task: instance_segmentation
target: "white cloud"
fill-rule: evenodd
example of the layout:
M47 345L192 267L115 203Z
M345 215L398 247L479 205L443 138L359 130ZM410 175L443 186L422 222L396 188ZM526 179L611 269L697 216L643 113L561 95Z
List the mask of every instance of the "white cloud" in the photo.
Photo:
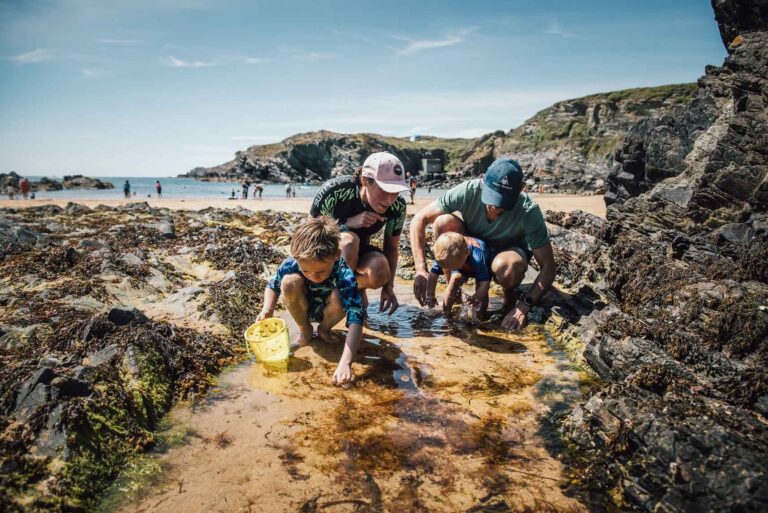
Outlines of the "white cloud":
M399 54L406 55L421 52L421 51L447 47L458 45L464 42L478 27L469 27L457 31L448 35L442 39L430 39L414 40L406 39L410 42L407 46L399 50Z
M574 33L563 31L558 20L550 23L543 33L549 35L555 35L568 38L573 37L577 34Z
M303 53L295 55L294 56L295 59L312 60L323 60L332 59L336 57L336 55L330 53L312 52Z
M171 67L178 68L200 68L214 66L217 64L213 62L195 61L186 61L178 59L173 56L168 56L168 61L167 65Z
M118 39L102 38L97 40L97 42L104 44L116 45L123 46L133 46L145 43L144 41L132 39Z
M48 50L44 49L36 49L29 52L24 53L13 57L13 60L19 63L32 63L41 62L52 59L52 56Z
M81 70L82 75L85 77L90 78L96 76L96 72L94 69L86 68Z
M271 62L271 59L267 58L261 58L247 57L243 59L243 61L248 64L262 64Z
M242 141L256 143L266 143L277 142L282 139L276 139L275 136L269 135L238 135L230 137L230 140L240 142Z

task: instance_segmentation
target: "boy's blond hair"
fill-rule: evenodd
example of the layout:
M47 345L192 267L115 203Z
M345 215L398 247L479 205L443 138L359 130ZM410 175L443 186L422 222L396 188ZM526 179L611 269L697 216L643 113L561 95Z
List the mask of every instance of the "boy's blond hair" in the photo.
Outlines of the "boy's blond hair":
M439 236L434 245L434 254L437 261L441 267L460 268L463 264L467 257L469 252L466 241L461 234L454 232L446 232Z
M337 259L340 243L340 228L335 220L325 216L315 217L310 217L301 222L295 229L291 243L291 254L296 259L315 259L320 260Z

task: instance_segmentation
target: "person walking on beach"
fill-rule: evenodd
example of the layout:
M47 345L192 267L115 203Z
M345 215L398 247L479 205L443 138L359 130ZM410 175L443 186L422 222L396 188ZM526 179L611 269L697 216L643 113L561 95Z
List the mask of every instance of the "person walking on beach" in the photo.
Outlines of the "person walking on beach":
M399 242L406 215L406 202L399 194L408 190L403 163L395 156L384 151L369 156L361 167L351 176L341 176L328 181L319 189L313 201L310 213L312 217L327 216L337 220L341 229L341 255L357 276L358 285L361 290L382 288L379 309L392 313L400 306L393 288L399 255ZM370 238L384 228L383 249L370 244ZM363 302L367 301L363 291Z
M124 197L126 198L130 198L131 194L131 189L130 185L129 180L126 180L123 186Z
M449 190L441 197L420 210L414 217L409 228L415 267L414 294L421 305L433 303L427 299L429 278L425 257L425 231L427 224L433 223L433 234L436 238L447 232L454 232L483 240L492 256L491 267L493 278L504 288L504 298L502 328L513 330L521 328L526 324L529 311L542 298L555 279L556 264L547 229L539 206L523 190L523 173L519 164L510 158L501 158L493 162L482 177L465 182ZM535 281L524 297L518 301L516 289L524 278L531 255L537 259L540 271ZM457 217L453 212L460 212L461 218Z
M156 191L158 199L160 199L162 196L162 188L161 184L159 180L157 180L155 186Z
M255 193L258 193L258 198L261 199L262 197L263 191L264 189L261 183L257 183L255 186Z
M12 180L10 180L7 185L6 190L7 193L10 200L14 200L16 189Z
M414 204L417 185L417 181L415 177L409 173L408 176L408 182L410 190L410 194L411 204Z
M30 184L29 180L25 177L21 179L20 184L20 191L22 195L22 199L26 200L28 199L28 195L30 191Z
M242 199L247 199L250 186L249 180L245 179L241 182L242 192Z
M287 198L291 198L291 194L292 190L290 183L287 183L285 188L286 196Z

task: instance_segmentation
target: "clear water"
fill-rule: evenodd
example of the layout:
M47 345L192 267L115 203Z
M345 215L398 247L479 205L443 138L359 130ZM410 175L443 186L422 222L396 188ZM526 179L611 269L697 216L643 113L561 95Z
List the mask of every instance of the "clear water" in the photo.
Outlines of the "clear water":
M106 182L111 182L115 188L102 190L92 189L81 189L41 192L36 193L36 199L77 199L88 200L113 199L118 200L123 198L123 185L127 179L131 186L131 190L137 200L155 196L155 181L159 180L162 186L163 198L174 199L226 199L231 197L233 191L239 199L241 191L240 184L235 182L208 182L198 181L190 178L152 177L123 177L107 176L105 177L94 177ZM263 198L275 199L285 198L285 184L264 184ZM296 189L296 198L312 198L320 187L316 185L302 185L292 184ZM428 194L426 189L419 189L416 197L438 197L444 190L435 188ZM38 181L41 176L28 176L31 181ZM58 176L47 176L60 182L62 177ZM253 186L249 193L249 201L253 192Z

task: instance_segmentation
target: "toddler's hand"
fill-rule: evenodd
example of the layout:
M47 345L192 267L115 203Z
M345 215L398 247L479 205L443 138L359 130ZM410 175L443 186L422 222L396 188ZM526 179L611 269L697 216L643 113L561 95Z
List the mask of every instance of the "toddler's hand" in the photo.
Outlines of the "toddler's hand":
M272 311L268 311L262 310L259 314L256 319L257 322L269 318L273 317L273 313Z

